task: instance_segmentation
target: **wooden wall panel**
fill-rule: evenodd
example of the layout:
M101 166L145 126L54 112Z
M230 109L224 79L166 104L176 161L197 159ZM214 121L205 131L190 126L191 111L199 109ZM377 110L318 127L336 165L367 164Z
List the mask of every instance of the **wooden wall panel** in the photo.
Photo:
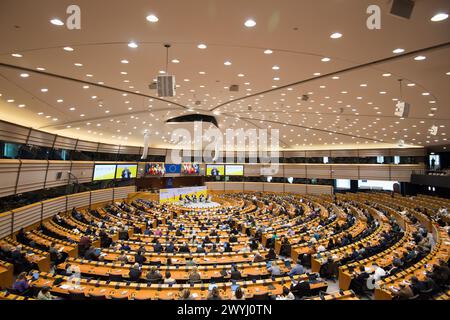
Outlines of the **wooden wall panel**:
M317 165L308 165L307 168L307 178L330 179L331 179L331 166L329 165L323 164L319 164Z
M13 124L8 122L2 121L0 121L0 140L3 141L12 142L21 144L25 144L27 140L28 135L30 131L30 129L25 127Z
M21 229L38 222L41 220L42 208L42 203L38 202L30 205L13 210L11 211L14 213L13 228L13 233Z
M219 191L223 191L225 187L224 186L224 182L206 182L205 185L206 185L208 190Z
M46 201L42 201L42 205L43 219L50 218L48 217L52 217L55 215L59 212L64 212L67 210L66 205L66 196L62 196L57 198L45 200Z
M44 188L45 177L47 168L47 161L41 160L21 160L22 163L19 175L18 183L17 188L17 193L22 193L40 189Z
M285 164L284 167L284 171L285 177L304 178L306 178L306 166L302 164Z
M306 185L300 184L285 184L285 192L300 194L306 194Z
M75 208L87 206L90 204L90 192L85 192L76 194L68 195L67 198L67 206L68 210L70 210L75 207Z
M91 192L91 203L93 204L103 202L112 201L113 197L112 189L104 189L102 190L96 190Z
M0 214L0 239L7 236L11 233L12 221L12 212L8 211Z
M263 183L263 188L265 192L284 192L284 184L282 183Z
M72 166L71 170L72 174L78 178L79 183L82 183L91 182L94 168L94 162L82 161L72 161Z
M11 195L15 194L15 187L19 170L20 160L0 159L0 197Z
M58 186L66 185L68 182L69 176L68 171L70 171L70 161L49 161L49 165L48 169L47 178L45 186L45 188L50 188ZM59 180L58 178L58 174L61 173L61 176Z
M225 184L225 190L228 191L244 191L244 183L242 182L228 182L226 183Z
M359 166L355 165L346 165L334 164L336 165L331 165L331 171L332 169L331 175L332 179L347 179L358 180L359 178L358 170Z
M98 147L98 143L94 142L79 140L77 146L77 151L83 151L96 152Z
M259 182L245 182L244 185L244 190L247 191L263 191L263 183Z
M75 148L77 140L60 136L57 136L54 147L57 149L62 149L75 150Z
M249 177L256 176L261 176L261 165L259 164L245 164L244 167L244 175Z
M48 147L52 147L54 143L56 136L52 134L41 131L35 130L33 129L30 134L28 142L28 144L39 146Z
M384 180L389 181L390 179L389 169L389 165L360 165L360 172L359 174L360 178L358 179L367 180Z
M132 193L136 192L136 187L134 186L128 186L126 187L115 188L114 191L114 200L117 200L127 198L130 193Z

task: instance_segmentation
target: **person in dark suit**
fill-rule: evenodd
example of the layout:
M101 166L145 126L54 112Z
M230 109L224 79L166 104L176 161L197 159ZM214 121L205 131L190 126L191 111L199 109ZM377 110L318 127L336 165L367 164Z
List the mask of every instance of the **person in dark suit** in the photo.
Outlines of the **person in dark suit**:
M138 263L140 265L144 264L146 260L147 259L143 256L141 251L138 251L134 257L136 263Z
M151 283L157 283L161 281L162 280L162 276L158 271L156 267L152 267L149 271L146 276L146 279Z
M356 277L352 279L350 287L352 289L356 292L362 292L367 289L367 279L368 279L370 275L365 271L365 268L362 264L359 268L359 271Z
M211 175L214 176L219 176L220 174L217 168L213 168L211 171Z
M293 281L290 288L291 292L297 297L300 298L311 295L310 294L310 285L308 281L302 280L301 279L300 275L295 283L294 281Z
M130 281L139 282L139 280L141 276L142 272L140 268L138 263L135 263L131 269L130 267L129 275Z
M230 279L233 280L241 280L241 273L236 266L232 266L231 268Z
M126 166L123 170L121 175L122 179L130 179L132 174L129 168L127 167Z

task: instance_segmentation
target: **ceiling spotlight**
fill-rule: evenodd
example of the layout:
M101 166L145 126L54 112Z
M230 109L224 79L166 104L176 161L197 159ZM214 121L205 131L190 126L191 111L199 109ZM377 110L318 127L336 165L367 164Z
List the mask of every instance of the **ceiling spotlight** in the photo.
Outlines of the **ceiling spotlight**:
M174 59L173 58L172 63L177 64L181 62L177 59Z
M414 60L419 61L425 60L427 58L424 56L418 55L420 56L416 56L414 59Z
M334 39L338 39L342 37L342 34L338 32L334 32L336 33L332 33L330 36L330 38Z
M391 75L391 73L385 73L381 76L386 77L390 77Z
M256 22L252 19L249 19L245 21L244 25L249 28L254 27L256 26Z
M40 67L35 68L39 71L45 71L45 68L41 67Z
M226 61L225 60L224 65L229 66L232 64L230 61Z
M29 74L27 73L24 73L20 74L20 77L24 78L28 78L29 76Z
M280 68L280 67L276 65L271 68L274 70L279 70Z
M80 63L74 63L74 65L78 67L82 67L84 65Z
M273 51L269 49L267 49L264 51L264 55L265 54L269 55L273 53Z
M448 18L448 14L446 13L438 13L434 15L430 20L434 22L439 22L447 19Z
M156 15L152 14L151 14L147 16L146 19L148 21L152 23L155 23L159 21L159 19Z
M320 60L323 62L327 62L331 61L331 59L327 57L325 57Z
M71 47L64 47L63 50L70 52L74 51L75 50Z
M202 43L197 46L199 49L206 49L207 47L207 45Z
M123 59L125 60L121 60L121 63L124 64L128 64L129 62L130 61Z
M394 49L393 52L393 53L398 54L403 53L405 50L401 48L396 48L398 49Z
M62 26L64 25L64 21L63 23L60 19L56 18L54 18L50 20L50 23L57 26Z
M17 53L12 53L14 54L10 54L14 57L19 58L23 57L21 54Z
M136 42L132 41L128 43L128 47L133 48L137 48L138 46L138 44Z
M45 92L43 93L48 92L48 89L47 88L43 88L42 87L41 92Z

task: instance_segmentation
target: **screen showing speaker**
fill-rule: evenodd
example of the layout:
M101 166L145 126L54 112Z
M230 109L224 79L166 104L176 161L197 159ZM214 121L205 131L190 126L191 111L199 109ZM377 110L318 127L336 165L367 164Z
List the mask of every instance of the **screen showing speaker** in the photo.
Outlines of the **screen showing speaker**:
M129 179L136 178L137 174L137 165L135 164L120 164L122 165L117 165L116 175L116 179Z
M223 165L208 164L206 168L206 175L209 176L224 176L225 174L225 166Z
M95 165L94 168L93 181L106 180L111 180L115 178L116 165Z
M225 174L228 176L243 176L244 174L244 166L242 165L226 165L225 168Z

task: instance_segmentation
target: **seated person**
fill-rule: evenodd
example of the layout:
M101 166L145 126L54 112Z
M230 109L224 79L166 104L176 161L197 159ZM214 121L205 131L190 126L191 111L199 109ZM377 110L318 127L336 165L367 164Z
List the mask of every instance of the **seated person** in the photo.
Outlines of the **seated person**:
M171 277L171 275L170 271L166 271L165 274L164 284L176 284L176 280L175 279Z
M153 266L149 271L146 276L146 278L149 282L153 283L157 283L161 281L162 280L162 276L159 272L155 266Z
M188 278L190 283L196 283L201 282L201 276L199 272L198 271L197 267L193 267L191 271L189 273Z
M47 287L43 287L38 294L37 297L38 300L57 300L58 298L54 296L50 293L50 287L46 286Z
M299 260L297 260L297 263L292 268L289 272L288 274L289 276L300 275L305 273L304 269Z
M13 285L12 289L16 291L19 294L23 294L27 292L30 287L30 281L26 279L26 274L27 273L23 272L19 274Z
M142 272L140 267L138 263L135 263L131 269L130 267L129 275L130 281L139 282L139 280L141 276Z
M279 276L283 274L283 273L278 265L274 262L273 261L271 265L267 270L270 272L272 276Z
M281 295L278 295L276 298L276 300L295 300L295 297L293 293L285 286L283 286L282 290L283 290Z

